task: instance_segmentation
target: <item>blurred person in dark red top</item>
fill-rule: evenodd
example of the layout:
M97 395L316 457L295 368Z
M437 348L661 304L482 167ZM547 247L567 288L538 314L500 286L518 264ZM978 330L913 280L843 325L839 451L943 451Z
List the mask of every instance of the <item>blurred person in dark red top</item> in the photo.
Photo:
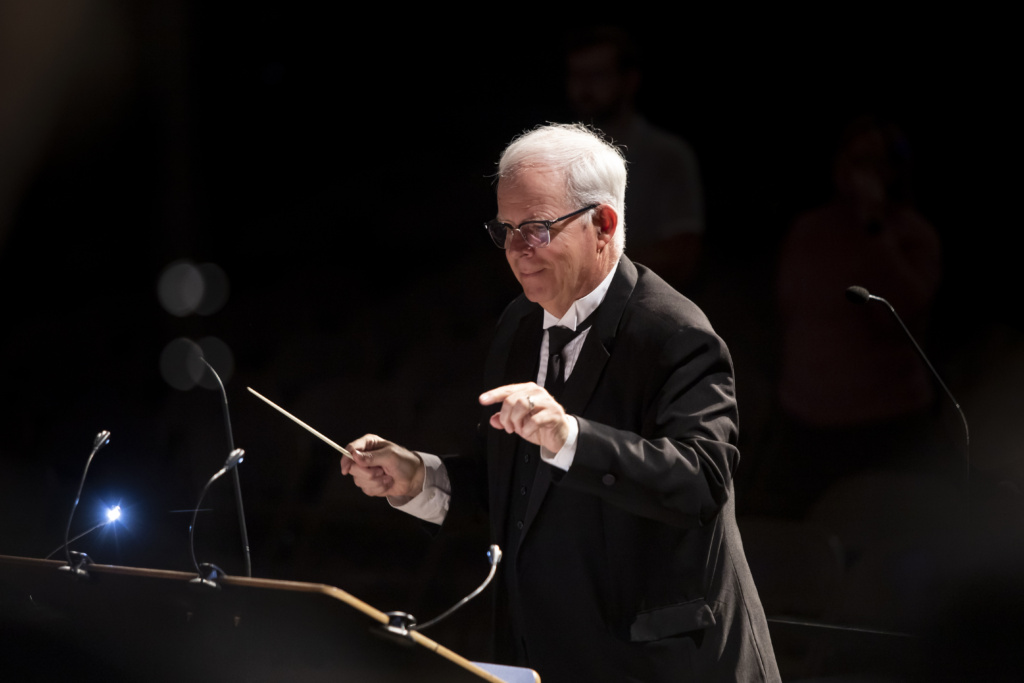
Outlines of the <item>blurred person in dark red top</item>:
M896 126L867 116L852 123L844 133L834 165L835 198L828 204L799 216L789 233L780 256L778 292L783 324L782 371L779 390L780 402L791 428L789 484L804 489L798 497L804 504L837 478L865 467L886 464L920 440L919 423L933 403L934 393L928 372L890 313L881 306L857 307L845 300L844 291L856 284L890 301L915 335L922 337L941 274L940 243L934 228L913 206L910 189L910 154L905 138Z

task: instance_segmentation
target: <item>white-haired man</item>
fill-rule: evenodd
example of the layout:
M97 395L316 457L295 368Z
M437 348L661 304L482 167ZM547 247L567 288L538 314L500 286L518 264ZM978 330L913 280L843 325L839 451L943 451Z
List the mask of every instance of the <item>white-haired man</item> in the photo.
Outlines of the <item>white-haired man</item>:
M367 434L348 445L358 458L341 466L367 495L388 496L393 505L438 524L475 500L486 500L493 538L506 552L497 603L498 658L537 669L545 683L585 681L777 681L779 677L764 615L746 563L734 517L732 476L737 464L737 418L731 360L702 312L643 266L636 266L623 255L626 168L620 153L583 126L549 124L513 140L499 162L497 190L498 216L486 226L524 290L501 317L485 372L488 389L479 397L487 419L481 452L443 461Z

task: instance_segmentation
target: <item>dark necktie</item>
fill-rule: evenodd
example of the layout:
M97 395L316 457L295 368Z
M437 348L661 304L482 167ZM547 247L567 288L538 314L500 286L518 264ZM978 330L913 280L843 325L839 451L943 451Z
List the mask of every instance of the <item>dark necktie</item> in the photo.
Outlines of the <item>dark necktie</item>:
M557 401L560 397L565 384L565 378L564 374L565 360L562 355L565 346L583 330L577 332L562 326L553 326L548 329L549 339L547 373L545 383L545 388L552 397Z

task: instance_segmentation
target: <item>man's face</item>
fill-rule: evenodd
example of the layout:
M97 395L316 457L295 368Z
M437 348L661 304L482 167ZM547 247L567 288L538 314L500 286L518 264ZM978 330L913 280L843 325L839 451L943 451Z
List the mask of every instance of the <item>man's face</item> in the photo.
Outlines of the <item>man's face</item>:
M840 194L846 199L863 208L877 207L885 203L888 189L894 182L894 172L889 158L885 139L879 130L867 130L849 140L841 151L836 162L835 181Z
M587 294L598 284L603 276L600 251L607 241L599 239L598 231L585 213L551 226L551 243L545 248L529 247L517 232L506 252L506 257L527 298L539 304L552 315L562 317L575 300ZM513 180L503 179L497 184L498 219L515 226L527 220L554 220L582 207L570 204L565 195L565 184L561 173L546 169L524 169Z
M631 96L631 82L628 74L619 67L616 47L604 44L587 47L569 54L567 60L567 95L569 103L576 115L600 123L617 115Z

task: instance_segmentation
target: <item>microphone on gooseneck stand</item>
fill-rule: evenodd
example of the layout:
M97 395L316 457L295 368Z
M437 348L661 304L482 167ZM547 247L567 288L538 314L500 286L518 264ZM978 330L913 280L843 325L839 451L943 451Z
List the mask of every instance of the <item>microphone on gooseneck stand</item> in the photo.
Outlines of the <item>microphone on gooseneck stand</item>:
M242 461L244 454L243 449L233 449L223 467L214 474L203 488L194 510L189 529L190 550L193 563L197 572L197 578L191 580L190 583L216 588L218 587L217 581L224 572L218 566L208 563L199 564L196 558L194 546L194 528L198 512L209 487L219 478L230 470L235 470L236 466Z
M856 286L846 288L846 296L852 303L863 304L869 302L879 302L885 305L895 318L914 347L918 354L953 404L962 422L965 438L965 450L964 475L966 494L970 496L970 439L968 423L965 415L958 402L950 391L892 305L884 298L871 294L864 287Z
M109 442L110 432L102 429L95 437L93 447L88 457L68 519L64 540L64 548L67 561L67 565L60 568L61 571L67 571L81 578L88 578L88 573L81 567L91 562L86 553L72 553L69 549L69 542L70 530L75 511L79 502L85 479L90 465L98 450Z
M487 554L489 563L491 567L488 575L482 584L470 594L461 600L442 614L422 624L413 624L408 629L419 631L430 627L438 623L452 614L457 610L481 593L491 582L502 559L502 552L500 548L497 544L491 544Z
M408 613L395 611L386 613L389 618L388 624L382 627L381 633L396 640L411 639L410 632L423 630L437 624L452 614L481 593L489 584L492 580L502 559L502 551L498 545L491 544L487 554L489 563L491 568L484 582L471 593L453 606L438 616L422 624L418 624L416 618Z
M245 576L252 577L250 551L239 475L237 469L233 468L233 480L236 504L242 543L245 566ZM229 448L232 453L236 451L234 442L226 391L223 383L218 373L199 351L199 358L214 376L220 389L223 402L223 409Z

